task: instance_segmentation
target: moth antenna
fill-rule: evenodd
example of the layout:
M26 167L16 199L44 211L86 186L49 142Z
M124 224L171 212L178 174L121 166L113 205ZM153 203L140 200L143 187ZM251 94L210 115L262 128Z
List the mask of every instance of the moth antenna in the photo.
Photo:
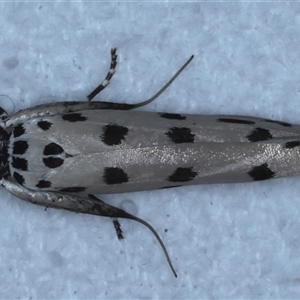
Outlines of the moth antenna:
M177 278L177 274L172 264L171 260L164 244L160 237L154 228L147 222L142 219L135 216L119 208L110 205L104 202L92 194L88 194L89 199L93 200L93 211L89 212L88 213L115 218L121 218L130 219L140 223L148 228L153 234L157 240L161 247L164 253L168 263L175 277ZM118 228L115 227L117 232L118 234ZM86 210L85 213L87 213Z
M137 108L143 106L144 106L152 102L162 94L173 82L187 66L192 60L194 57L194 55L192 55L185 63L167 83L153 96L149 99L138 103L133 105L133 108Z
M125 218L131 219L140 223L148 228L153 234L157 240L161 247L164 253L168 263L175 277L177 278L177 274L172 263L166 248L163 242L158 234L154 228L147 222L142 219L128 213L126 213L126 217Z

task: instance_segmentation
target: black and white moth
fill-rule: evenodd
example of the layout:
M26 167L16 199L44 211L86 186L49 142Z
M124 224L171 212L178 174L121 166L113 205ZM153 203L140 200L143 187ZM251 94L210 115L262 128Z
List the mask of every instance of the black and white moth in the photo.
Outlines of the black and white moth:
M0 114L0 138L1 142L0 167L1 184L12 194L24 200L40 205L113 218L118 235L122 239L122 233L116 218L125 218L137 221L148 227L153 233L162 247L172 271L177 276L165 247L162 241L152 226L141 219L96 198L95 194L106 194L119 193L166 188L207 183L224 183L256 181L288 176L300 175L300 166L293 163L298 160L300 152L300 126L278 121L244 116L212 115L211 116L133 111L133 109L146 105L155 100L175 79L194 57L192 56L157 94L148 100L135 104L122 104L110 102L90 101L107 86L115 71L117 60L116 49L111 49L111 67L104 81L89 95L87 102L62 102L40 105L20 111L9 117L1 107Z

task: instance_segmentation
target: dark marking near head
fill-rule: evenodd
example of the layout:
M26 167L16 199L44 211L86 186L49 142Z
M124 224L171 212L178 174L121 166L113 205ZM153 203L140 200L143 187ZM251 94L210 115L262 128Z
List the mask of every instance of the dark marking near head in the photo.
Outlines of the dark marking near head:
M275 175L275 173L269 168L267 163L261 164L263 165L253 167L252 170L247 173L252 177L254 181L258 181L270 179L274 177Z
M185 182L193 180L197 175L197 172L196 172L192 170L194 168L190 167L183 167L185 168L178 167L173 174L168 177L168 180L174 182Z
M45 165L46 166L50 168L56 168L60 166L64 163L64 160L60 158L52 157L48 157L50 158L44 158L43 161Z
M175 186L170 186L162 187L159 189L167 189L171 188L182 187L182 185L173 185Z
M37 183L39 184L36 184L36 187L41 188L47 188L51 187L51 182L49 181L41 180Z
M128 182L128 176L121 168L111 167L106 167L104 170L103 178L106 184L111 184L109 185L116 184L120 184Z
M273 123L275 123L285 127L292 127L292 124L286 122L278 121L267 119L263 120L266 122Z
M114 124L110 124L103 127L103 134L101 135L101 139L106 145L110 146L117 145L121 144L122 140L124 140L128 132L128 128Z
M86 121L87 119L88 118L84 116L83 117L81 113L67 113L69 114L64 114L62 117L63 120L71 122L77 122Z
M8 138L8 134L6 130L2 127L0 127L0 141L6 141Z
M290 149L294 148L295 147L300 146L300 141L289 141L291 142L287 142L285 145L285 148Z
M217 121L221 122L230 123L237 124L241 124L252 125L256 123L254 121L246 120L231 118L218 118Z
M28 164L27 160L23 158L13 157L12 160L12 166L17 169L25 171L29 170L28 169Z
M25 181L23 176L16 172L14 172L13 175L14 179L21 185L23 185Z
M193 143L195 135L191 132L191 129L184 127L173 127L172 129L171 127L167 133L164 133L175 143Z
M18 137L24 134L25 133L25 129L22 124L17 125L14 129L13 132L14 137Z
M59 145L55 143L51 143L47 145L46 145L43 152L44 155L58 155L64 152L63 148Z
M51 128L50 127L52 126L52 123L47 121L40 121L36 124L43 130L47 130Z
M13 145L13 154L17 154L21 155L25 153L26 153L27 149L28 149L28 145L27 141L23 140L18 140L20 141L15 141Z
M83 192L87 189L84 187L67 187L69 188L64 188L60 190L60 192L71 193Z
M171 113L159 113L159 115L163 118L169 119L180 120L185 120L186 118L186 116L183 116L179 114Z
M261 128L255 128L247 137L249 141L254 142L263 141L267 140L272 139L272 136L269 130Z
M2 120L6 120L8 117L7 113L1 106L0 109L0 117Z

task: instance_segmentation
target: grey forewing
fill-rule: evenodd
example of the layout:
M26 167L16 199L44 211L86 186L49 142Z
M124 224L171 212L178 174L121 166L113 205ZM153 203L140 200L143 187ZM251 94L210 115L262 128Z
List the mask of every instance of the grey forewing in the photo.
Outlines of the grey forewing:
M228 182L239 182L269 179L275 177L298 175L299 171L297 166L288 166L292 158L298 159L300 126L251 117L214 115L210 116L130 111L89 110L66 114L30 119L16 126L13 131L9 143L10 170L12 176L20 183L32 189L54 190L69 193L75 192L90 193L115 193L139 190L145 190L189 184ZM26 141L26 151L21 147Z

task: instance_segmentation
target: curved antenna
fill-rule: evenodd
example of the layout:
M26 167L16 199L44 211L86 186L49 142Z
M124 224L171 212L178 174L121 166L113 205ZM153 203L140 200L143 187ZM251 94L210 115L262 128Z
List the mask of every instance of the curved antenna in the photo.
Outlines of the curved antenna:
M173 82L187 66L192 60L194 57L194 55L192 55L185 63L175 74L157 93L149 99L132 105L131 109L140 107L151 103L152 102L162 94Z
M177 278L177 274L172 263L166 248L163 242L158 234L154 228L147 222L142 219L139 218L124 211L126 214L127 215L122 218L126 218L131 219L140 223L148 228L153 234L157 240L161 247L164 253L168 263L175 277Z
M153 234L157 240L161 247L164 253L168 263L175 277L177 278L177 275L165 246L163 242L158 234L154 228L148 223L142 219L139 218L119 208L110 205L104 202L92 194L88 194L89 199L93 200L92 206L92 210L88 212L86 211L82 211L80 212L90 213L103 216L114 218L121 218L130 219L138 222L147 227ZM119 232L119 228L116 228L119 238L120 233L122 238L122 234Z

